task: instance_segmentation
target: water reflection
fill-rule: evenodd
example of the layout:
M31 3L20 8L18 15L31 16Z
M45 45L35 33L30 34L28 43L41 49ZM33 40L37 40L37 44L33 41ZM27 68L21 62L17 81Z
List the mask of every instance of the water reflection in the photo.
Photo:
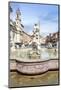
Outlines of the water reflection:
M22 75L16 72L10 72L10 86L13 87L27 86L31 86L42 85L49 85L54 84L52 85L57 84L58 84L58 71L50 71L46 73L41 75L31 76Z

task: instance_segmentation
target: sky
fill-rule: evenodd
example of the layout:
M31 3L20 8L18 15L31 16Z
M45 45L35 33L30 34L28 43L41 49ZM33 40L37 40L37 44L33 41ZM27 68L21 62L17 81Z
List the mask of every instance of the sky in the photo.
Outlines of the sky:
M22 3L17 3L11 2L10 5L13 11L10 16L13 21L15 21L16 15L16 11L19 7L21 14L21 20L23 21L21 21L24 26L24 31L30 34L31 34L33 30L34 24L40 22L40 33L42 34L46 34L53 33L58 31L58 5L52 5L40 4L36 4Z

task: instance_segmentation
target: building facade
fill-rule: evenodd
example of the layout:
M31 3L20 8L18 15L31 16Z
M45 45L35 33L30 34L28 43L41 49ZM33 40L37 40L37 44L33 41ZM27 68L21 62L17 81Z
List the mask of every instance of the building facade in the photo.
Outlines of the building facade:
M15 48L19 48L23 45L22 44L26 45L30 43L28 42L30 42L32 38L31 39L32 36L28 34L24 31L24 26L21 22L21 13L19 9L16 11L16 18L14 23L11 19L10 22L10 45L12 50L15 50Z

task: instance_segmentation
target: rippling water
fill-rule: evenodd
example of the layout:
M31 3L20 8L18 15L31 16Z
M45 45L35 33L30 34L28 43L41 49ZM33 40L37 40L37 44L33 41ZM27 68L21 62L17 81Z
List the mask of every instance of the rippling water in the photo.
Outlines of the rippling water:
M42 85L53 85L58 84L58 71L49 71L43 74L34 76L22 75L16 72L10 72L10 87L14 87L27 86L35 86L39 85L37 86Z

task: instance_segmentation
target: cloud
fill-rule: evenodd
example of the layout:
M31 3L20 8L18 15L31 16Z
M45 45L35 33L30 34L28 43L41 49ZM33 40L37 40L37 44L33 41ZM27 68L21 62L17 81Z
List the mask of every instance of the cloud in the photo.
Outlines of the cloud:
M24 25L24 31L28 33L29 34L31 34L33 30L33 25L29 24L31 25L27 24L29 25Z
M40 28L40 34L41 32L44 33L53 33L58 31L58 23L46 22L45 23L41 23Z
M55 10L54 12L52 11L50 12L46 12L46 14L42 16L40 16L40 34L41 32L44 33L53 33L58 31L58 14Z
M43 21L47 21L54 22L58 22L58 11L57 13L55 12L56 13L50 12L46 12L46 13L39 16L39 19Z

